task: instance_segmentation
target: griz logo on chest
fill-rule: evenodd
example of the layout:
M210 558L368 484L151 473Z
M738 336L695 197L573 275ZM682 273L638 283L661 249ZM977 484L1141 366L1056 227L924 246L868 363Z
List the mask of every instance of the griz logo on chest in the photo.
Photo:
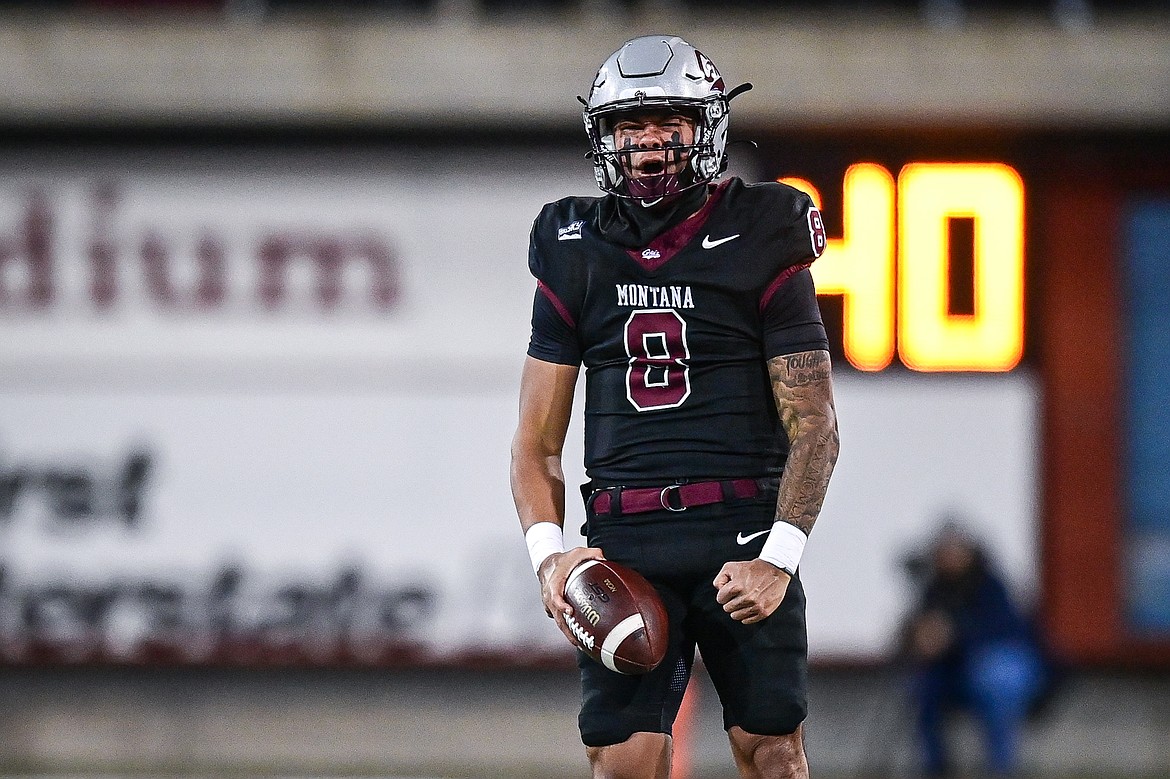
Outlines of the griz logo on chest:
M691 286L655 286L636 284L617 284L617 306L651 307L658 308L695 308Z

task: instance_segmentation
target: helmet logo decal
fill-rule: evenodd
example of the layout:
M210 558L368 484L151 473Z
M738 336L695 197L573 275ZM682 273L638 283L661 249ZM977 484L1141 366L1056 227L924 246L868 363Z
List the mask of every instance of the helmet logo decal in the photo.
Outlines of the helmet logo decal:
M641 254L642 258L648 260L658 259L661 257L661 253L658 249L648 248L642 251Z
M712 61L699 51L695 49L695 54L704 80L713 85L712 88L720 92L724 92L724 82Z

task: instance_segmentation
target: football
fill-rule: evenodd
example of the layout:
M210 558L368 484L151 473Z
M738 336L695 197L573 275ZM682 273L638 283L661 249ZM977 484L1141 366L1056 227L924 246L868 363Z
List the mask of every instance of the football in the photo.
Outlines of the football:
M575 612L565 618L578 648L610 670L625 674L638 674L650 672L663 660L667 646L668 622L665 607L652 585L641 575L629 568L611 561L591 559L584 561L570 572L565 589L565 597Z

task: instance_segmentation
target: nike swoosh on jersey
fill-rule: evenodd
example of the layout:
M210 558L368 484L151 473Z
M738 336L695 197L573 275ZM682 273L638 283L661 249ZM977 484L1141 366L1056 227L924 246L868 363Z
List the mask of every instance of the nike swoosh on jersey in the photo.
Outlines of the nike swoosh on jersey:
M711 249L740 237L740 234L736 234L716 240L712 240L708 234L703 238L701 246L705 249Z
M756 538L760 536L771 532L771 528L763 530L745 536L741 533L737 534L736 541L738 545L744 545Z

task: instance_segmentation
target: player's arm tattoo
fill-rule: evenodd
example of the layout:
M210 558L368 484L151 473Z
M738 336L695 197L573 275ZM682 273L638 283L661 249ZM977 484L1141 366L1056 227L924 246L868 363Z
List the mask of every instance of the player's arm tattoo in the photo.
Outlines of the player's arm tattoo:
M789 443L789 452L780 483L776 519L788 522L809 534L821 509L831 474L838 456L839 440L832 392L830 356L826 350L817 350L772 358L767 362L774 399Z

